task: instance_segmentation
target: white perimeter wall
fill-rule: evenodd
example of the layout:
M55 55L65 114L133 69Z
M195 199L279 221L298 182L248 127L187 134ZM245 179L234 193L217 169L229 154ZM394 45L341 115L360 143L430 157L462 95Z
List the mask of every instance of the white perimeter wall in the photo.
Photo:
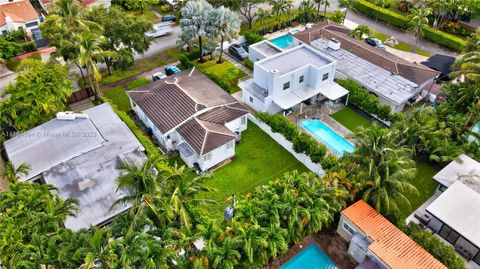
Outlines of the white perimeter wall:
M315 173L320 176L324 176L324 171L320 165L312 162L308 156L302 153L296 153L293 149L293 144L282 136L281 134L272 132L270 127L266 124L260 121L253 116L249 114L249 119L273 139L285 149L289 152L299 161L303 164L311 171Z

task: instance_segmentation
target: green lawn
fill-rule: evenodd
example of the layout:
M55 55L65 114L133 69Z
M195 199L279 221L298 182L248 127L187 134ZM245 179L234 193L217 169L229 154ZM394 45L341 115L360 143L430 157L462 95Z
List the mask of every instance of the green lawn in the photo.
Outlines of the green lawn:
M412 48L414 47L408 44L397 40L400 43L397 45L392 47L399 50L408 52L412 52ZM371 36L376 38L380 40L384 43L386 39L390 38L387 35L377 31L373 30ZM428 57L432 56L432 54L424 50L422 50L418 48L417 47L415 53L419 54L420 55ZM411 41L414 42L414 40Z
M142 77L128 83L127 86L129 90L131 90L142 86L151 82L150 81L148 78L144 77Z
M233 65L233 64L226 60L222 64L218 64L215 59L214 60L208 61L204 63L199 63L196 61L194 62L195 66L203 72L210 72L216 74L225 79L230 83L231 89L230 93L234 93L242 90L238 86L238 80L242 78L247 76L247 74ZM232 70L236 70L237 74L234 76L232 76Z
M100 87L101 86L107 85L124 79L153 69L179 60L180 52L177 48L171 48L160 52L150 57L141 59L136 61L134 65L126 70L114 70L112 75L110 77L106 72L102 75L102 79L99 83Z
M411 182L417 189L420 195L408 195L411 205L411 208L401 208L401 216L405 218L409 216L416 209L420 206L426 201L434 194L437 184L433 179L433 177L440 169L431 165L431 164L425 161L417 161L416 165L417 169L417 177Z
M40 54L36 54L31 56L30 56L20 60L12 58L6 62L6 65L8 69L14 72L18 71L18 68L23 61L27 59L42 60L42 59Z
M299 10L295 9L296 10L291 10L290 16L289 16L285 13L283 13L278 16L275 15L277 14L272 14L271 18L263 20L263 21L258 20L253 22L252 25L252 30L256 32L260 32L263 29L270 29L276 26L283 24L289 20L294 20L297 16L299 12ZM249 27L248 23L245 23L241 25L240 35L242 35L247 31L249 31Z
M107 90L103 92L103 95L107 98L118 107L118 108L123 111L127 111L131 109L130 104L129 98L122 86L118 86L111 89Z
M355 131L358 127L371 123L366 117L356 112L356 111L349 107L345 107L345 108L331 115L331 117L351 131Z
M206 194L201 196L217 201L218 204L209 207L208 211L221 217L224 208L229 202L225 200L233 194L240 195L244 195L254 191L255 187L266 184L267 182L280 177L286 172L297 170L303 172L308 171L308 169L258 127L253 123L249 121L247 130L242 133L242 142L236 146L236 159L213 172L211 177L206 180L206 185L216 188L217 192Z

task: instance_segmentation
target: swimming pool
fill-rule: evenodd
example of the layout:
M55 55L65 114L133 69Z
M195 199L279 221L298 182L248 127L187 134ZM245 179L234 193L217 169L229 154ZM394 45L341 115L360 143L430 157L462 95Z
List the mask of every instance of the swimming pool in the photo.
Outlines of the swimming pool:
M300 126L301 126L337 155L341 157L346 152L353 152L355 149L355 147L342 137L331 129L320 120L313 119L309 119L300 122Z
M294 39L292 35L291 34L287 34L278 37L271 40L270 41L277 46L283 49L290 47L294 42Z
M300 269L298 268L305 269L336 269L338 268L335 264L318 246L314 244L310 244L310 245L295 256L282 266L281 265L280 269Z

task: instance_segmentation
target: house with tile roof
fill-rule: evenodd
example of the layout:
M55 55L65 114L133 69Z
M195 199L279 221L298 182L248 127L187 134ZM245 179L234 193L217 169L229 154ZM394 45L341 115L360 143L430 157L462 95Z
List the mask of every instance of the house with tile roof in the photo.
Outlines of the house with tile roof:
M432 69L420 63L413 63L392 54L384 50L369 45L362 41L349 36L350 30L344 27L327 20L295 34L294 37L304 43L309 44L324 54L337 61L335 77L339 79L344 79L349 78L354 80L379 98L381 103L390 105L393 112L400 112L409 101L420 97L420 94L425 87L439 76L440 72Z
M443 240L445 243L450 244L454 247L458 254L466 259L468 263L468 268L480 268L480 163L464 154L462 154L433 176L433 180L439 184L434 195L416 210L412 215L407 218L407 222L413 221L420 224Z
M28 34L32 30L38 28L40 21L40 16L36 11L31 4L29 0L0 0L0 35L2 35L7 31L16 30L20 28L24 29Z
M198 70L193 68L157 81L152 82L137 89L127 92L133 109L138 116L157 140L163 150L169 152L177 150L185 163L190 167L197 167L202 171L206 171L231 159L235 156L235 143L240 140L241 132L247 129L247 116L249 112L234 98Z
M429 253L364 201L360 200L342 211L337 230L337 233L349 242L348 252L359 264L355 269L381 269L385 268L398 269L446 269L446 267Z

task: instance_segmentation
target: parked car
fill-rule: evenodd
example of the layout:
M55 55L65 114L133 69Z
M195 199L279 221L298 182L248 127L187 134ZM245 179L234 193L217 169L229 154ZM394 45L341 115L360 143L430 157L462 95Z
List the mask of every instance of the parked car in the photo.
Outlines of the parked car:
M176 16L172 14L168 14L170 15L166 15L162 17L162 22L175 22L176 20Z
M178 67L174 66L165 66L165 72L167 76L174 75L172 74L180 73L181 71Z
M145 34L146 36L155 38L167 35L171 33L172 33L172 31L171 27L161 27L163 28L158 27L160 28L155 28L151 30L146 32Z
M234 56L242 60L246 58L248 58L248 54L245 50L244 48L237 44L232 44L229 48L229 52Z
M383 45L382 41L376 38L368 37L369 38L365 38L365 42L370 45L374 47L379 47L377 48L385 49L386 47L387 46Z
M242 47L248 54L249 52L249 45L245 43L245 44L242 45Z
M152 80L155 81L163 79L167 77L167 75L162 72L156 72L158 73L154 73L152 76Z

